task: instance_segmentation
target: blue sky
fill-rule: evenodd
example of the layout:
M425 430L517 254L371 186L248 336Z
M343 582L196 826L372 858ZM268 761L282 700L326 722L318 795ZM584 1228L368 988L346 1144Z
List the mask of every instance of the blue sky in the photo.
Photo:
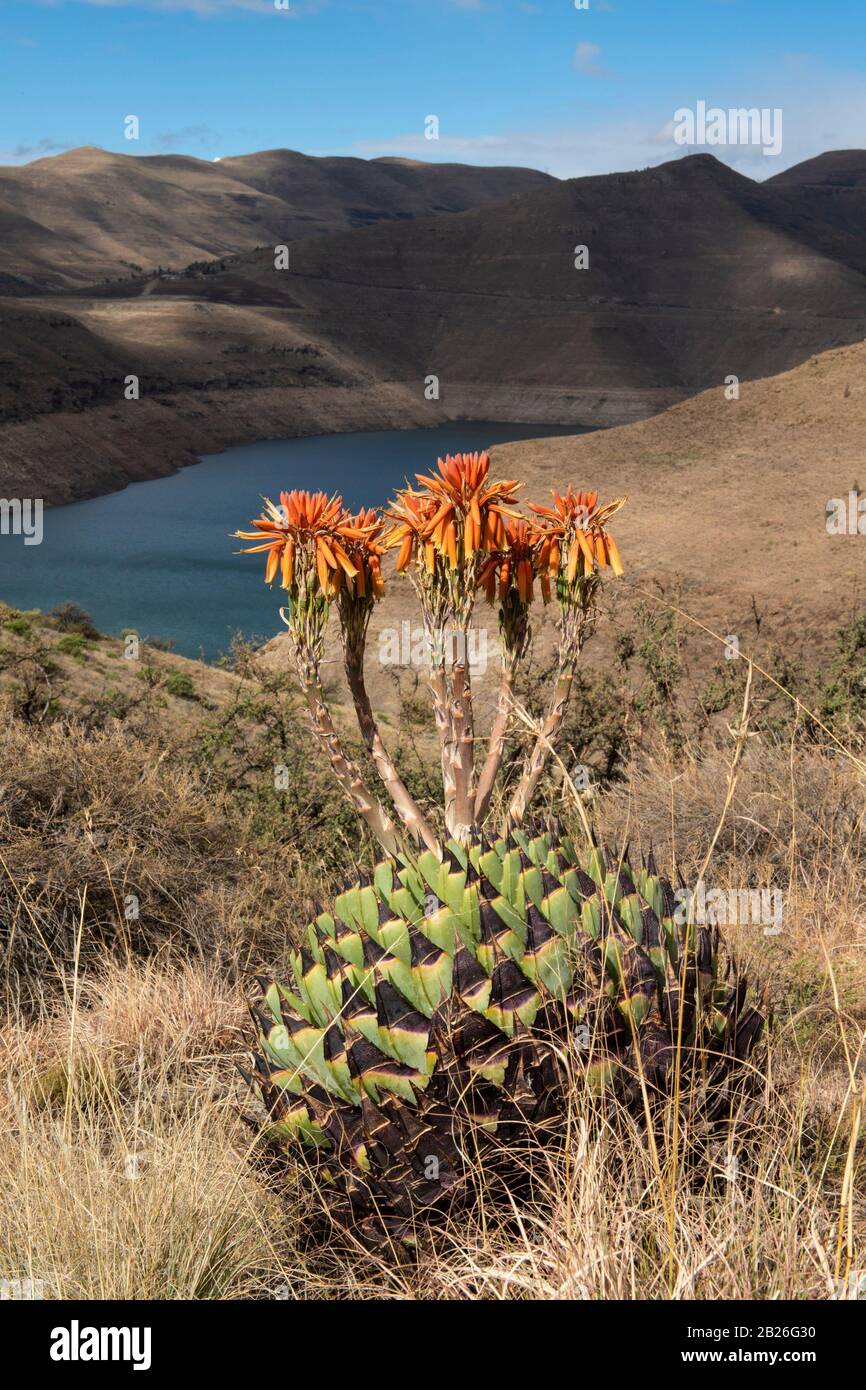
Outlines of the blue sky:
M315 154L362 155L399 154L434 160L527 164L564 177L642 167L685 152L672 142L674 112L696 104L780 108L784 116L782 154L770 159L754 146L733 146L712 151L753 177L765 177L827 148L866 147L866 0L589 0L589 10L576 9L575 0L289 0L289 12L275 8L283 0L0 0L0 163L20 163L76 145L93 144L130 154L182 152L206 159L283 146ZM124 118L134 113L141 121L138 141L124 139ZM439 140L425 139L425 119L433 114L439 119Z

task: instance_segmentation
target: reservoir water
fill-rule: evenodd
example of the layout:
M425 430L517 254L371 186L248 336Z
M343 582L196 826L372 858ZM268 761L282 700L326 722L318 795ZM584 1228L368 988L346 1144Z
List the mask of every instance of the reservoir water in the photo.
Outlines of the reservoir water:
M264 586L262 556L243 557L234 553L243 544L229 535L260 513L262 495L277 501L281 489L303 488L341 493L348 507L384 504L405 478L431 469L440 453L479 450L499 442L580 432L568 427L460 422L432 429L345 434L260 442L212 455L170 477L132 485L112 495L44 510L42 544L26 546L21 536L0 535L0 599L20 609L49 609L70 598L85 608L102 631L115 635L132 628L145 638L171 639L178 653L213 661L228 649L232 634L241 630L248 638L264 640L282 628L277 614L278 594Z

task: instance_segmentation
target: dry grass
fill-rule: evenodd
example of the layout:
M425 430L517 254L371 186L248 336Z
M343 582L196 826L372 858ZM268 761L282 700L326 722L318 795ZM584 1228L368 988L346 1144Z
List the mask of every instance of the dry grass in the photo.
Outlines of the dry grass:
M638 1137L589 1120L575 1091L572 1140L563 1155L533 1155L541 1179L534 1200L513 1207L481 1186L482 1199L469 1224L442 1235L437 1247L412 1267L392 1268L344 1240L304 1245L311 1207L300 1187L273 1194L249 1162L249 1134L236 1117L239 1092L223 1055L238 1048L242 1021L237 996L201 963L187 969L111 966L64 1009L39 1023L8 1028L4 1043L7 1080L0 1151L0 1245L3 1268L22 1278L40 1279L59 1298L534 1298L827 1298L848 1271L846 1230L839 1234L843 1170L853 1117L852 1095L833 1056L816 1068L793 1048L777 1076L784 1037L776 1040L771 1106L762 1114L752 1170L695 1186L681 1170L672 1184L660 1177L650 1152ZM862 1206L850 1214L854 1260L866 1237Z
M21 1277L40 1278L60 1298L172 1298L217 1297L254 1291L262 1258L260 1231L267 1202L245 1170L242 1146L227 1100L226 1065L220 1054L237 1046L240 1020L238 999L204 964L170 969L157 963L132 966L111 965L85 984L62 1007L38 1022L9 1027L4 1040L6 1083L0 1163L3 1190L10 1195L2 1210L3 1267Z
M42 1279L59 1298L342 1298L641 1299L828 1298L866 1267L865 1163L860 1127L865 1083L866 1003L861 771L816 752L775 749L751 742L707 880L720 886L779 886L785 893L784 930L771 938L757 925L726 932L770 990L776 1020L770 1041L767 1089L748 1166L730 1171L721 1152L705 1182L653 1154L639 1136L593 1118L575 1087L570 1141L561 1155L535 1154L536 1195L518 1206L484 1186L477 1211L409 1266L392 1267L353 1246L350 1237L313 1238L311 1200L298 1176L277 1196L249 1160L250 1134L237 1115L247 1101L230 1061L245 1048L242 991L223 954L194 947L186 933L161 938L143 959L96 951L86 968L65 965L34 1014L12 1008L0 1043L5 1084L0 1106L0 1268L7 1277ZM718 822L727 776L726 751L673 761L659 748L633 767L628 782L601 797L595 815L613 843L654 841L660 862L670 859L672 832L684 874L699 866Z
M259 846L246 813L224 781L209 780L191 764L121 725L91 733L65 721L31 729L11 720L0 728L0 958L3 1006L29 1012L71 986L72 975L110 958L128 961L170 954L173 958L219 960L225 980L237 982L259 960L279 959L293 919L309 917L320 883L302 859L303 847Z

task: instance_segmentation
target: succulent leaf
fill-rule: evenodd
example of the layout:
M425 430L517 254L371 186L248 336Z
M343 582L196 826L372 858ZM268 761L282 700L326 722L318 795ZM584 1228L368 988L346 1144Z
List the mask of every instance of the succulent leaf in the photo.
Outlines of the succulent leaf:
M465 1153L523 1127L551 1125L563 1111L569 1072L580 1069L589 1092L616 1097L641 1115L645 1092L662 1104L670 1100L676 1047L681 1046L680 1094L690 1113L716 1124L729 1113L738 1078L760 1039L764 1018L746 1004L748 983L725 966L717 933L674 919L674 889L661 877L592 846L579 863L573 842L554 825L544 832L515 830L506 840L446 846L442 860L425 849L415 860L383 861L372 875L339 893L332 913L322 911L308 929L306 947L293 955L291 988L266 980L253 1011L258 1049L249 1078L269 1113L266 1140L279 1152L305 1149L326 1155L329 1198L370 1238L386 1239L420 1213L443 1213L469 1193Z

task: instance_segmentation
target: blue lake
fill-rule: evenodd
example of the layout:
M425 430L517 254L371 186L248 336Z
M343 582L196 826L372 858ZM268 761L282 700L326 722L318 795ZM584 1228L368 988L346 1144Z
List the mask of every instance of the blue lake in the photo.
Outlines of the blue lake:
M0 535L0 599L18 608L47 610L70 598L85 608L100 629L113 635L128 627L147 637L171 639L181 654L213 660L227 650L233 632L264 640L279 630L278 595L264 586L262 557L242 557L234 553L242 543L229 536L261 511L261 495L276 499L280 489L303 488L341 493L348 507L384 504L406 477L431 468L440 453L477 450L507 441L578 432L568 428L472 422L421 430L344 434L261 442L224 451L170 477L132 485L112 495L45 510L43 543L26 547L21 536Z

